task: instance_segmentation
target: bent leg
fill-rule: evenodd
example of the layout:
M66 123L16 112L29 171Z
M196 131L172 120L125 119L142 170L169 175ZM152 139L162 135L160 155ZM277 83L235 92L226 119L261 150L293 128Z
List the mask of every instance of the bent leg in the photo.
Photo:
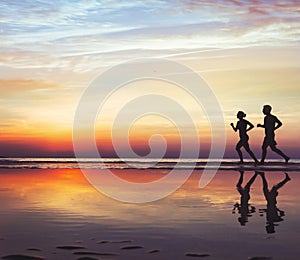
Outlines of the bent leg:
M238 171L240 172L240 176L237 185L236 183L236 187L241 187L243 180L244 175L244 171Z
M268 192L269 194L267 179L266 181L265 174L264 172L258 172L260 175L262 179L263 185L263 192L266 199L268 202Z
M267 148L269 144L268 143L267 139L265 137L262 147L262 152L261 163L264 163L265 157L266 159L267 152Z
M277 148L275 144L271 145L270 146L272 150L273 151L285 159L286 163L290 158L286 155L282 152L282 151Z
M258 174L256 171L255 173L252 177L248 182L245 187L245 189L246 189L250 190L250 186L252 185L256 178Z
M280 182L276 185L274 185L272 189L275 189L276 191L282 187L289 181L291 180L288 174L286 172L285 175L286 175L284 180Z
M241 151L242 143L243 142L239 141L236 146L236 150L239 156L241 164L242 162L243 164L243 156Z
M263 146L262 151L261 163L264 163L267 153L267 149L268 148L264 147Z
M248 143L247 143L243 145L245 146L244 147L245 149L251 157L255 162L259 162L258 161L254 154L251 150Z

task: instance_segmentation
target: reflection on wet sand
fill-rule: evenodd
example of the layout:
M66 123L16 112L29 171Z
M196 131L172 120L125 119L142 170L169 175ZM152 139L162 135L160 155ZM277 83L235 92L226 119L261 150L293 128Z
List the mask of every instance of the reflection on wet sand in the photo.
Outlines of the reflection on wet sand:
M190 257L207 257L211 259L251 259L260 256L282 259L298 259L300 252L298 241L300 226L299 218L300 206L296 203L299 199L298 184L300 180L299 172L289 172L292 181L285 186L275 185L280 191L278 202L279 208L284 210L288 217L276 230L276 234L266 235L264 217L259 216L258 209L265 208L266 202L263 191L263 176L252 171L239 172L233 171L219 171L209 185L202 189L198 186L202 171L195 171L184 185L170 196L158 201L139 205L123 203L113 200L98 192L89 184L78 169L46 169L25 170L17 169L1 169L0 174L0 257L16 255L38 255L50 260L73 259L84 257L110 259L183 259ZM166 174L165 170L120 170L115 172L129 181L142 182L162 177ZM266 172L265 179L271 185L283 182L283 172ZM233 216L229 211L235 201L239 201L240 213ZM267 216L269 222L271 223L271 215ZM31 251L37 248L41 251ZM114 256L103 255L110 253ZM238 223L236 215L240 218Z
M262 216L263 214L261 213L266 212L266 229L267 233L275 233L275 226L278 226L277 222L280 222L284 220L282 217L285 216L285 212L277 207L277 200L278 194L279 196L278 190L282 187L289 181L291 180L291 179L287 173L285 173L285 177L282 181L275 185L269 191L268 184L268 183L264 172L259 172L263 182L263 191L265 198L267 202L267 208L265 209L260 209L260 212Z
M270 189L265 173L256 171L243 188L242 186L244 179L244 171L240 170L240 176L236 185L238 191L240 195L240 203L235 203L232 212L234 215L237 211L241 215L237 218L240 225L245 226L248 221L248 218L253 216L257 209L249 203L250 199L250 189L259 174L261 177L263 186L262 189L265 199L267 203L267 207L259 210L260 216L266 215L266 232L270 234L271 233L275 233L275 226L279 225L276 223L283 221L283 216L285 216L285 212L277 207L277 198L279 194L278 190L283 187L286 183L290 181L291 179L287 173L285 173L285 178Z
M256 210L256 208L250 204L249 205L250 195L250 188L251 186L254 182L257 176L257 175L256 171L255 173L252 177L243 188L242 185L244 178L244 171L240 171L240 177L236 186L239 193L241 195L240 202L235 204L233 209L233 213L235 213L236 208L237 209L240 216L238 219L239 223L243 226L248 222L248 217L251 217L252 215Z

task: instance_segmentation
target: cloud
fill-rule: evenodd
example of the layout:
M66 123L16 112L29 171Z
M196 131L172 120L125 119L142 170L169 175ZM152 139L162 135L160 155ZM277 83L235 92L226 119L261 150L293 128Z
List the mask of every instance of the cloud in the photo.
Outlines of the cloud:
M268 15L268 12L261 9L257 8L253 6L249 6L251 7L248 7L249 13L252 14L267 15Z
M30 1L2 0L0 4L1 11L0 18L1 51L0 64L0 118L1 138L28 135L47 136L51 139L62 131L71 132L73 117L80 95L90 80L108 67L134 58L160 57L183 62L206 77L219 95L226 111L235 111L242 98L247 109L256 106L253 102L265 102L258 97L261 93L258 86L265 84L274 90L274 96L264 93L265 98L273 102L275 107L283 107L285 112L298 115L297 91L299 64L298 49L300 38L299 1L221 0L212 1L196 0L151 0L147 1L137 0L129 1L105 0L78 0ZM287 99L290 103L289 110L283 104ZM264 73L252 72L253 68ZM128 97L125 92L124 98Z
M170 50L208 48L226 48L262 45L278 45L283 44L298 45L300 39L299 26L299 4L295 1L287 2L273 1L241 1L237 0L227 1L218 0L213 2L200 0L176 1L153 0L149 1L118 1L114 0L104 1L57 1L1 1L0 6L2 11L0 17L3 39L1 47L2 56L0 59L1 65L15 68L50 69L61 69L81 73L86 73L101 64L105 67L136 57L140 50L150 50L150 52L144 51L145 57L150 53L155 57L151 50L157 50L157 55L161 56L161 51L165 51L167 56ZM118 58L117 53L121 54Z
M37 96L41 97L43 91L57 91L60 87L58 85L44 81L41 81L29 79L0 79L0 85L1 99L6 98L16 99L21 97L22 99L26 96L33 98Z

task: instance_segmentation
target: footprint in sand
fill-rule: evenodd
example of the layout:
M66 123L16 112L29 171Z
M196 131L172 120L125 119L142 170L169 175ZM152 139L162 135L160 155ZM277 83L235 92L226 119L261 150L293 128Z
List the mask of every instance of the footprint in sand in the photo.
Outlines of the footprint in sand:
M81 249L85 249L85 247L77 245L65 245L63 246L59 246L55 247L58 249L71 250Z
M149 254L158 253L161 251L158 249L152 249L154 250L149 250L147 253Z
M192 257L196 257L200 258L209 257L210 255L209 254L205 254L201 253L189 252L191 253L186 253L185 256Z
M123 250L131 250L145 248L143 246L135 245L130 245L132 246L126 246L120 248Z
M13 254L15 255L11 255L3 256L2 259L15 260L41 260L45 259L44 257L31 255L19 254Z

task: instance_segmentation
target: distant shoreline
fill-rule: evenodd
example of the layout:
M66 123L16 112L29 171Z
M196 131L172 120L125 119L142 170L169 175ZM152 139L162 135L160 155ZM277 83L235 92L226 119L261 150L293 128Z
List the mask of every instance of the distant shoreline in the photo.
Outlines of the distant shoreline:
M263 165L254 165L253 161L247 160L244 164L240 164L237 159L175 159L171 158L167 159L153 159L126 158L122 159L114 158L0 158L0 168L3 169L107 169L132 170L136 169L143 170L174 170L172 169L181 170L206 170L247 171L300 171L300 159L293 159L287 165L281 160L270 159Z

